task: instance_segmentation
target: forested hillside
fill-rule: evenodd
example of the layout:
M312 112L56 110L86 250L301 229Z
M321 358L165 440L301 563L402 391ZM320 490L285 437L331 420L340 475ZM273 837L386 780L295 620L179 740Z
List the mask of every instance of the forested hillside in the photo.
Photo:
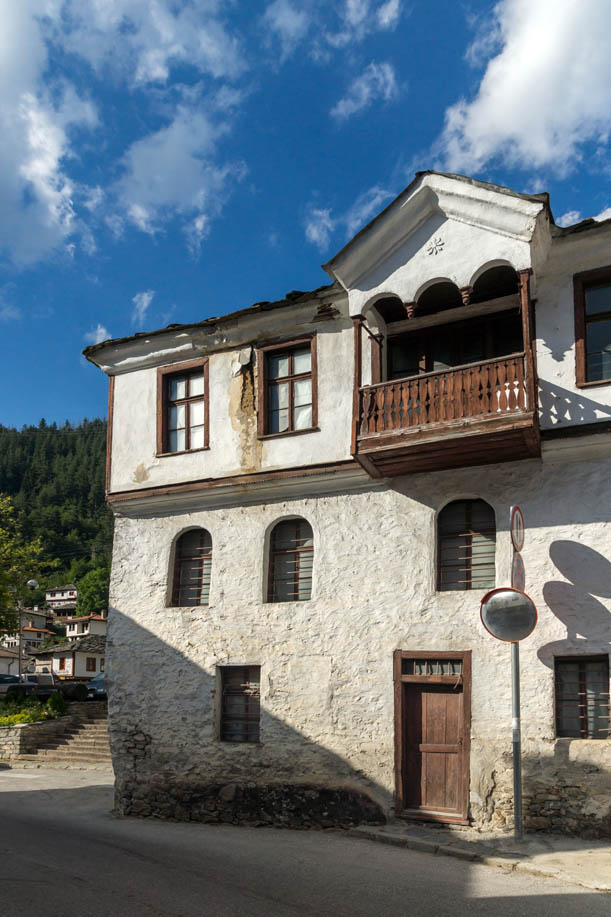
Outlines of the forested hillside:
M24 535L28 540L40 535L46 559L57 561L53 571L41 585L47 588L74 581L83 595L83 602L79 601L79 611L91 611L106 606L112 538L112 515L104 500L106 421L86 420L77 426L40 423L17 430L0 426L0 492L9 495L21 515ZM42 589L33 599L42 602L44 597Z

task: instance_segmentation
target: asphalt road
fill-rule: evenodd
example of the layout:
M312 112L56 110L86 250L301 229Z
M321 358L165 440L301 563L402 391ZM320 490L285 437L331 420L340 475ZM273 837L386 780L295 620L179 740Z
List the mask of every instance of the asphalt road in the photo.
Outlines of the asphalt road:
M336 832L290 831L162 822L154 819L118 819L112 816L112 775L100 772L1 769L0 774L0 914L4 917L175 917L326 915L357 917L461 915L503 917L532 914L542 917L610 917L611 897L544 879L507 873L503 870L353 839Z

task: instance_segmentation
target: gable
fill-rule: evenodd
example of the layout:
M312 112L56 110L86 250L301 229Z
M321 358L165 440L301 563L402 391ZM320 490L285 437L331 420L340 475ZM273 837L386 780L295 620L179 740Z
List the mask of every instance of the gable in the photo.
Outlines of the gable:
M543 200L508 193L504 190L450 176L428 173L420 178L352 240L324 267L349 293L351 315L359 314L381 295L398 295L403 302L413 302L428 285L439 280L448 280L460 288L470 286L485 267L504 263L521 270L532 266L532 243L538 221L547 219Z

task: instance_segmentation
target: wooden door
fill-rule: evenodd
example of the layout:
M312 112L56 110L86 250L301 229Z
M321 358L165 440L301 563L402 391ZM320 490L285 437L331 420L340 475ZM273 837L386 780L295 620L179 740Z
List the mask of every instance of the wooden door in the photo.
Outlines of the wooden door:
M395 664L397 709L397 814L440 821L466 822L468 814L469 761L469 708L470 668L465 658L467 654L447 654L401 653Z
M427 685L407 684L403 686L406 693L405 710L406 714L405 733L405 790L404 799L406 808L436 811L440 813L457 814L463 809L459 804L461 776L461 754L463 742L462 715L462 689L455 689L445 685Z

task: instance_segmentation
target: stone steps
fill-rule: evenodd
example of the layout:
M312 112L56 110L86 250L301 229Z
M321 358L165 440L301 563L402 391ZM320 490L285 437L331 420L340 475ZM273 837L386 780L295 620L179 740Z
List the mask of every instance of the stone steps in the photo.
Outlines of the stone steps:
M90 712L85 709L69 711L76 721L65 730L61 735L41 741L37 748L21 754L15 760L25 765L79 767L99 764L108 766L112 764L108 735L107 719L102 710Z

